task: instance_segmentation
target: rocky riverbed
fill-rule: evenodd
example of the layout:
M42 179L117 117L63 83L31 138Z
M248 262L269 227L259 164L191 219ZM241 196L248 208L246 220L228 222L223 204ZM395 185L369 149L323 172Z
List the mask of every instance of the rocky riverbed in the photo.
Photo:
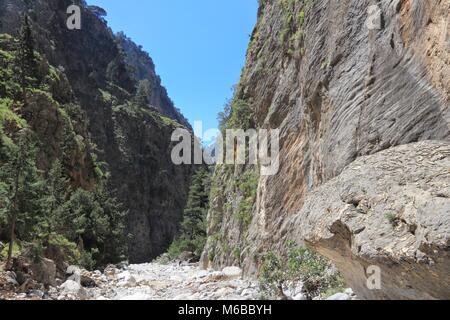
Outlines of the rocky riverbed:
M242 271L236 267L228 267L222 271L202 270L195 264L182 264L176 263L168 264L148 263L150 264L131 265L120 268L113 266L106 268L104 272L96 271L90 272L73 267L68 268L68 274L72 273L65 282L58 286L53 286L46 290L42 288L21 292L13 288L18 286L14 273L10 272L1 274L4 285L3 290L0 288L0 299L27 299L38 300L42 299L59 300L197 300L252 300L258 298L258 286L256 282L242 279ZM8 283L9 288L5 289Z
M103 272L99 271L90 272L71 265L67 270L67 279L57 285L45 287L41 284L35 283L33 287L26 285L19 285L17 275L12 272L0 272L0 300L256 300L261 298L257 282L253 280L243 279L241 269L237 267L226 267L222 271L202 270L197 264L179 263L162 264L158 263L147 263L149 264L130 265L121 267L109 266ZM298 300L306 300L301 292L301 285L286 290L287 299ZM328 299L334 300L347 300L356 299L350 288L343 293L338 293Z

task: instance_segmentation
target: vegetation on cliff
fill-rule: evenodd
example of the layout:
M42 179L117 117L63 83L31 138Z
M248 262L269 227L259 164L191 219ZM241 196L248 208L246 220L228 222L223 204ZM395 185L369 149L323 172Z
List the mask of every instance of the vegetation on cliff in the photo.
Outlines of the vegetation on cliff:
M175 240L169 248L168 253L171 258L177 258L184 252L190 252L194 254L195 258L199 259L206 243L206 220L209 207L209 198L211 182L211 173L209 168L205 167L200 167L193 176L188 196L187 204L184 210L183 219L179 236Z
M108 190L108 182L96 169L102 166L95 161L94 152L95 147L88 139L86 133L76 129L79 113L75 101L64 101L70 88L65 87L63 72L49 65L44 55L35 50L29 19L25 16L20 39L6 35L0 35L1 74L0 82L0 240L8 242L8 249L2 250L2 256L6 261L7 267L11 267L12 258L20 254L50 258L56 261L74 263L90 268L112 262L117 262L125 258L126 248L124 236L124 210Z

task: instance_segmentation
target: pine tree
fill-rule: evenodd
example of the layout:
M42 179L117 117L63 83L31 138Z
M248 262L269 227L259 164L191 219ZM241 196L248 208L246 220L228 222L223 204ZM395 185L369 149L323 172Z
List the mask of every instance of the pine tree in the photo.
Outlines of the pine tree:
M45 193L42 200L42 205L45 215L38 225L39 231L47 237L49 236L51 232L57 230L57 225L60 220L62 206L63 206L66 200L69 179L65 176L61 162L59 160L55 160L51 168L48 173L45 185Z
M36 57L34 51L34 41L30 24L29 17L25 14L20 35L18 46L16 60L17 58L16 65L18 66L18 70L19 82L21 87L22 93L22 98L25 105L26 103L26 90L28 86L34 84L35 80L38 76L37 67Z
M108 192L104 183L100 183L94 190L88 191L81 189L76 190L71 196L69 200L64 203L59 220L59 227L58 232L70 241L78 243L78 247L84 257L88 257L88 264L83 266L88 268L97 265L102 265L119 262L124 258L124 254L126 250L126 242L124 238L124 223L125 213L116 199Z
M139 82L134 101L138 107L145 108L149 106L150 102L149 98L150 94L150 82L146 79L140 81Z
M32 227L36 217L40 216L40 196L43 184L35 164L36 154L36 150L32 135L26 128L19 132L17 146L11 162L7 163L2 172L2 179L9 187L7 209L6 207L8 223L10 230L10 240L6 267L10 269L14 243L18 229L22 235L30 235Z
M169 249L169 255L174 258L184 251L188 251L194 253L199 258L206 243L206 219L209 206L209 198L211 179L211 175L208 168L202 167L196 171L192 178L191 186L189 191L187 203L185 209L179 237L174 241Z

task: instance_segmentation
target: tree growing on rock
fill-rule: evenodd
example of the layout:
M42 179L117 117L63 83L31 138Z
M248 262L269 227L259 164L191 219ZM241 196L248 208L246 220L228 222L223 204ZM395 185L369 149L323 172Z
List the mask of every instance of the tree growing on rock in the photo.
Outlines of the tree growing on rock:
M149 107L150 101L149 99L150 95L150 82L146 79L139 81L135 97L134 96L134 101L138 107L144 108Z
M11 160L2 165L1 176L1 182L8 186L4 208L7 214L7 221L9 228L9 245L6 266L7 269L11 267L13 249L17 231L23 234L30 234L34 224L34 219L41 213L40 202L40 194L42 190L43 182L36 167L36 149L31 132L27 129L24 129L18 133L18 141L11 151Z
M209 168L202 167L193 175L186 208L184 210L184 215L179 236L172 244L168 251L170 258L177 258L181 253L186 251L191 252L198 258L199 258L206 243L206 219L209 206L209 198L211 179L211 174L208 169Z
M28 15L24 15L22 27L18 44L17 52L16 57L16 65L18 68L18 73L19 81L22 93L22 98L25 105L26 103L26 90L29 86L34 84L36 79L38 75L36 58L34 50L34 41L33 37L30 23Z

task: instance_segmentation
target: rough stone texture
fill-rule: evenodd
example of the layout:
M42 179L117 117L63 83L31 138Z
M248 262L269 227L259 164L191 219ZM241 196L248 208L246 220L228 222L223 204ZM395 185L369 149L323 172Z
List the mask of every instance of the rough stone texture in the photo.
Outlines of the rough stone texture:
M110 137L112 144L109 153L109 163L113 174L112 178L117 192L125 207L129 210L127 220L128 230L133 236L129 244L129 255L132 262L139 263L145 262L160 255L168 248L177 232L185 204L187 191L190 183L191 167L187 166L174 166L171 160L171 152L173 145L170 141L171 134L179 124L174 122L166 123L149 113L136 111L131 112L128 108L122 106L113 109L113 131L114 135Z
M285 239L304 241L319 252L333 260L357 295L363 297L374 299L449 299L450 292L450 143L432 142L431 141L401 146L356 160L336 178L320 187L308 197L302 209L285 221L280 231ZM379 266L381 270L382 290L370 290L366 287L369 266Z
M129 65L133 66L133 76L137 81L147 79L150 84L149 101L151 106L155 107L162 114L175 120L189 128L190 124L176 107L169 97L166 89L162 86L160 77L156 74L154 62L153 61L147 52L143 51L142 47L136 45L132 40L122 33L119 33L115 36L125 54L125 60Z
M40 283L44 284L46 286L55 286L56 284L56 267L55 262L49 259L42 258L39 262L33 264L32 267L33 274L33 278Z
M130 262L146 262L165 251L176 234L186 199L192 168L187 166L176 167L170 160L171 143L170 138L177 121L186 125L184 118L172 104L154 71L154 64L148 56L139 66L129 66L127 62L134 61L122 53L118 46L116 37L101 16L101 10L88 7L84 0L39 0L35 1L13 0L0 0L0 33L8 33L16 35L20 29L22 12L28 10L30 17L37 50L45 55L51 64L64 70L75 99L86 115L86 119L79 119L78 124L86 124L90 139L97 147L95 151L99 161L107 164L107 169L111 172L112 189L117 191L117 197L129 213L127 221L127 233L132 234L130 241ZM138 110L126 103L133 98L137 84L131 67L136 67L144 72L141 76L153 81L153 99L156 109ZM82 22L82 30L68 30L66 26L68 5L76 4L81 6ZM76 168L90 165L87 160L85 165L83 155L75 155L69 167ZM45 127L39 133L58 136L59 128ZM54 110L50 109L41 115L48 118L55 117ZM70 174L76 179L87 179L74 170ZM144 54L140 51L124 50L128 53ZM161 117L158 111L174 120ZM37 127L44 126L48 123L44 122ZM131 43L127 42L129 46L135 48Z
M448 24L449 0L397 0L393 1L347 0L288 1L277 0L261 2L258 21L248 50L246 66L236 92L237 99L251 101L254 107L258 126L281 130L280 170L277 175L260 178L257 199L254 205L251 225L245 229L240 228L236 216L236 202L226 190L233 189L233 182L243 173L238 168L230 174L220 168L216 169L215 180L224 186L224 190L213 199L209 216L209 239L206 253L216 267L240 263L247 275L257 273L260 256L270 249L282 245L286 239L282 226L301 210L309 194L316 188L337 176L351 163L360 157L373 154L400 145L427 140L450 141L450 35ZM381 30L369 30L366 25L368 18L368 6L377 4L381 10ZM407 293L387 289L383 297L408 297ZM442 292L424 290L424 297L442 296ZM300 218L293 227L301 228L304 223ZM342 257L337 251L333 258L337 263ZM449 217L448 213L439 218L444 223ZM418 287L412 290L411 297L423 288ZM418 271L417 276L427 278L431 277ZM412 262L411 267L423 268ZM409 291L406 283L403 291ZM375 296L368 294L362 298Z

